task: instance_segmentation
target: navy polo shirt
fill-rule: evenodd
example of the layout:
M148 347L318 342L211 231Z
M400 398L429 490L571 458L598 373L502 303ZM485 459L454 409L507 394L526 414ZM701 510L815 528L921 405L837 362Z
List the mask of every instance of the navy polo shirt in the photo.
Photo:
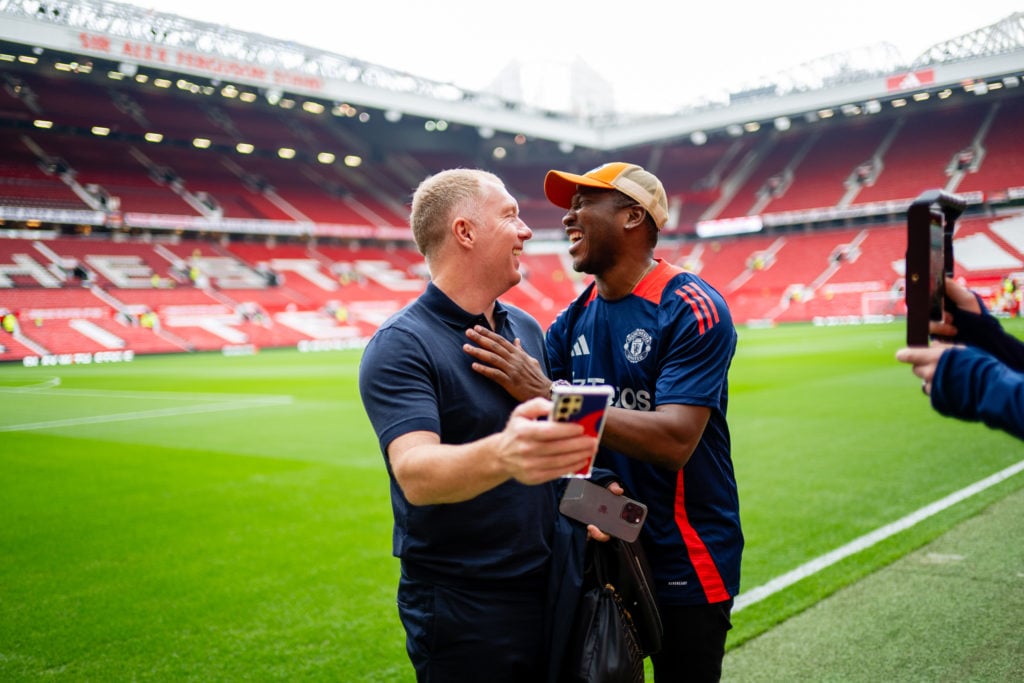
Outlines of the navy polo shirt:
M511 480L470 500L458 503L418 506L409 504L396 481L387 458L387 446L397 437L417 430L438 433L443 444L464 444L503 430L517 402L502 387L472 370L472 359L462 348L468 341L464 331L475 325L489 326L485 317L464 311L431 282L424 293L381 325L366 348L360 364L359 383L364 408L377 435L389 472L394 520L393 553L402 560L403 570L413 577L450 584L488 580L516 581L539 586L546 574L552 532L557 509L557 482L530 487ZM546 359L542 329L532 317L514 306L495 304L495 331L510 341L519 338L526 352L537 359Z

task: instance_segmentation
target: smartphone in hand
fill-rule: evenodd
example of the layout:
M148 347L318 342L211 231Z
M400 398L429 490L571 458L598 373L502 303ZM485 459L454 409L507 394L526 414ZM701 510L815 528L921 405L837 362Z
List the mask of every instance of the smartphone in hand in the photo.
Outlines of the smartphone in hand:
M557 385L552 388L552 400L553 404L550 420L575 422L584 425L586 434L601 439L607 410L611 403L613 395L612 387L605 385ZM592 457L585 466L575 472L565 474L565 476L587 478L591 476L593 465Z
M635 541L646 519L647 513L646 505L623 495L617 495L604 487L583 479L573 479L568 484L559 506L560 511L567 516L586 524L593 524L606 533L629 542Z
M966 203L962 197L937 190L930 190L921 194L907 210L907 246L905 262L905 300L907 309L906 337L908 346L928 346L930 338L929 323L942 321L946 302L945 281L947 277L953 277L954 267L953 238L956 220L964 210Z

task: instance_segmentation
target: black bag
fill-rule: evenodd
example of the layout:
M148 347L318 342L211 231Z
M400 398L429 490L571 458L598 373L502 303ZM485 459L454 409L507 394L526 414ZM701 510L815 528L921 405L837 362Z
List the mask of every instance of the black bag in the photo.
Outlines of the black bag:
M650 572L639 542L629 543L614 538L606 543L588 541L582 595L577 608L568 647L565 654L562 681L576 683L644 683L644 657L660 649L662 626L653 595Z
M622 599L623 606L631 616L642 654L648 656L661 650L663 628L654 591L653 576L640 541L628 542L613 537L608 543L595 543L602 546L602 552L609 556L608 578L615 586Z

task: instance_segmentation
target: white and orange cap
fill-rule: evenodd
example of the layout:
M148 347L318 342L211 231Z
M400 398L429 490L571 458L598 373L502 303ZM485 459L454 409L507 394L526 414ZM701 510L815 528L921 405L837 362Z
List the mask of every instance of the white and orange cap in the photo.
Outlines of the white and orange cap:
M547 173L544 182L544 191L547 198L555 205L567 209L571 207L572 199L580 186L619 191L633 199L649 213L659 230L667 223L668 217L667 195L661 182L658 178L638 165L621 162L612 162L600 166L581 175L560 171L552 170Z

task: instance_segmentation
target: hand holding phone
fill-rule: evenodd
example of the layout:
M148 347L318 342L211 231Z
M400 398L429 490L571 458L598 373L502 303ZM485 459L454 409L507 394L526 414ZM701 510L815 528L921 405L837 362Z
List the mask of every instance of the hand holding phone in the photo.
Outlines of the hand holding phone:
M585 434L601 439L607 409L611 403L613 392L612 387L605 385L555 385L552 389L552 399L553 403L550 420L575 422L584 426ZM587 478L591 476L593 465L592 457L584 467L564 476Z
M577 478L569 482L559 505L560 511L567 516L586 524L593 524L606 533L629 542L635 541L638 536L647 516L647 508L644 504L623 495L618 495L604 487L589 481Z

